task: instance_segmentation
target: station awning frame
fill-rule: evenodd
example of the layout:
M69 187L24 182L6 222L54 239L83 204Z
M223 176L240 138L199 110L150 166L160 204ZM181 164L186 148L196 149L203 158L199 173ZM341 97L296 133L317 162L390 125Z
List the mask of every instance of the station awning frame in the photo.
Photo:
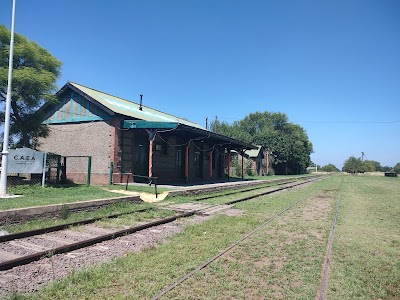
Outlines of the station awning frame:
M172 131L176 129L189 132L197 135L200 137L204 137L205 141L207 139L213 140L213 143L216 144L226 145L226 148L233 149L248 150L257 149L257 146L252 145L217 133L207 130L202 129L177 122L159 122L155 121L135 120L123 120L121 123L121 129L139 129L150 130L155 133L156 130L170 130Z

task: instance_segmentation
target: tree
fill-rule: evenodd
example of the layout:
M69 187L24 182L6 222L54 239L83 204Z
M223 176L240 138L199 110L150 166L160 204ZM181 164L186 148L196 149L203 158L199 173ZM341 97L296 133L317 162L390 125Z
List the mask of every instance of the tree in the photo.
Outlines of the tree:
M382 166L382 172L389 172L393 170L394 169L388 166L384 166L383 168Z
M362 168L363 165L361 159L353 156L350 156L345 162L343 167L343 171L354 174L363 171Z
M339 172L339 170L336 166L332 164L330 164L323 166L321 169L322 171L327 172Z
M398 163L393 167L393 171L397 173L398 174L400 174L400 162Z
M243 120L237 121L230 125L225 122L215 121L211 123L211 130L255 145L261 145L269 149L272 166L276 174L296 174L303 173L310 164L310 155L312 152L312 146L304 129L298 125L289 123L286 115L282 113L258 112L247 115Z
M45 102L56 102L58 101L54 94L56 87L55 82L60 74L61 62L56 59L46 50L41 47L36 43L27 39L23 35L15 34L14 39L13 75L11 100L10 131L11 138L15 145L19 147L24 146L28 147L34 146L36 138L45 136L49 133L47 126L41 123L43 119L38 109ZM0 24L0 102L5 102L7 89L8 79L9 47L11 34L9 30L4 26ZM4 122L4 112L1 112L0 117Z
M376 161L372 160L365 160L364 163L365 164L367 165L367 169L369 169L372 173L373 171L380 172L382 171L382 167L380 163Z

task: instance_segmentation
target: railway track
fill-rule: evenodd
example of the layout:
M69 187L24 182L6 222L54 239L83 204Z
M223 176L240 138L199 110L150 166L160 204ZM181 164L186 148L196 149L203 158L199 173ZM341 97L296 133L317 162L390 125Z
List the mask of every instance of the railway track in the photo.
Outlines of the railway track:
M172 206L163 208L180 212L173 216L138 225L120 230L108 230L100 228L89 227L90 234L70 231L71 226L81 225L87 222L85 226L90 226L90 224L99 220L94 219L37 230L29 232L25 232L3 237L0 243L0 258L0 271L7 270L39 260L44 257L69 252L119 237L163 224L169 223L181 218L192 216L196 214L208 214L225 209L236 203L249 200L288 189L298 187L305 184L313 182L322 178L322 177L287 183L287 186L282 186L266 191L262 191L254 195L247 196L226 202L222 204L196 208L183 209L183 212ZM52 235L56 231L62 231L64 238L60 238ZM111 218L116 218L127 213L117 215L109 216ZM45 248L43 243L51 244ZM142 213L148 209L143 209Z
M306 178L302 177L294 177L296 178L288 179L283 179L275 180L271 182L253 187L236 191L214 195L211 195L203 197L193 199L193 201L200 201L207 200L219 197L237 194L237 193L242 192L242 193L261 189L273 186L277 186L286 184L299 181L299 180L303 180Z
M168 293L180 285L191 277L198 272L206 268L211 264L228 253L242 242L261 230L269 224L306 199L307 199L310 193L293 203L284 208L272 216L264 220L264 222L260 225L248 232L238 240L230 245L226 248L202 264L196 267L196 268L177 279L175 282L167 286L163 289L157 294L150 299L153 300L157 300L161 298ZM326 279L324 275L324 281L322 285L322 291L324 291ZM336 211L335 223L336 224L338 207ZM324 300L323 292L322 294L322 298L320 297L317 299ZM329 243L331 248L331 240ZM334 226L332 230L334 232ZM328 258L329 261L329 255Z

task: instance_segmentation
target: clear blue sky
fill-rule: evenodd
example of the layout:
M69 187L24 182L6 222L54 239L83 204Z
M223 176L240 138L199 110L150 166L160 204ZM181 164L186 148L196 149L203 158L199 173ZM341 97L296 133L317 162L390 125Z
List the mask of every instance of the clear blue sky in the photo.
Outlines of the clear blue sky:
M320 165L332 163L341 168L345 159L352 155L359 157L363 151L366 159L378 160L383 165L393 166L400 161L400 0L269 1L169 0L123 0L116 1L96 0L71 0L65 1L43 0L17 0L16 31L46 48L63 63L62 75L58 82L59 88L69 80L137 102L140 94L144 94L143 104L205 125L205 117L232 122L256 111L285 112L291 121L305 128L314 146L313 161ZM2 0L0 4L0 22L10 28L12 0Z

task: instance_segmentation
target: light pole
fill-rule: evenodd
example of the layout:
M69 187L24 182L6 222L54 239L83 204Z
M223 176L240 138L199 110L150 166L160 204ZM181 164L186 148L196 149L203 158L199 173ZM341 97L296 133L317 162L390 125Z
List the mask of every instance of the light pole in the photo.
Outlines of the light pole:
M15 12L16 0L13 0L12 13L11 33L10 48L9 62L8 79L7 93L6 100L5 121L4 126L4 136L2 156L2 165L0 181L0 196L6 196L7 175L8 151L9 135L10 119L11 97L12 76L13 66L14 39L14 26Z

